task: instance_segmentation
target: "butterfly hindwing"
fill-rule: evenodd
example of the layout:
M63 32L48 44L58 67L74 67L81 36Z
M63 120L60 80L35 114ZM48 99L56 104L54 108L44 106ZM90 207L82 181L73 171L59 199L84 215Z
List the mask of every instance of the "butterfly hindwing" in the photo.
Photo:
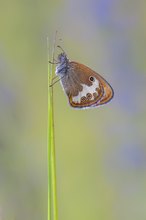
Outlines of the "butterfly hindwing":
M73 107L78 108L85 108L94 107L107 103L113 96L113 91L111 87L106 81L105 79L98 74L86 66L82 64L80 64L76 62L70 62L69 64L70 68L69 68L67 76L63 79L62 80L62 84L65 91L68 97L70 105Z

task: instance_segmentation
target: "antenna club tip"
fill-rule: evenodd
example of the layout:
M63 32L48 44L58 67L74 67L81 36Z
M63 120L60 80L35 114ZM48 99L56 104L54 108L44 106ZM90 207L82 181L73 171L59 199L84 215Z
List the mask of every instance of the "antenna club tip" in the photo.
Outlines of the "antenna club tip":
M65 52L61 46L59 45L56 46L61 49L63 52L64 54Z

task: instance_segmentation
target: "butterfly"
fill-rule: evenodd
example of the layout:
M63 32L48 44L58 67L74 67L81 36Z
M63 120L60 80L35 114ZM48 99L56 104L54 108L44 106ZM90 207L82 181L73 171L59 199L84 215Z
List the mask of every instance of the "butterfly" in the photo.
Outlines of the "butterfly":
M88 67L84 65L77 62L71 61L68 58L66 54L63 49L59 46L58 46L63 52L58 55L58 61L55 63L57 64L56 69L56 75L59 76L62 86L68 98L69 102L70 105L74 108L82 109L83 108L88 108L97 107L107 103L113 98L114 92L110 84L100 75Z

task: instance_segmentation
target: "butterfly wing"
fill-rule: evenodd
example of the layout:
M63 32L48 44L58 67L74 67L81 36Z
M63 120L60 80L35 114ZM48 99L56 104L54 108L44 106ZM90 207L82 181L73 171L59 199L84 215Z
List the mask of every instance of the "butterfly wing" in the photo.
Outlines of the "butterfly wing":
M71 62L69 63L69 67L68 69L65 77L63 77L61 81L64 89L68 97L70 105L75 108L85 108L96 107L96 106L104 104L108 102L112 99L113 95L113 91L112 87L108 84L106 80L98 74L86 66L82 64L80 64L76 62Z

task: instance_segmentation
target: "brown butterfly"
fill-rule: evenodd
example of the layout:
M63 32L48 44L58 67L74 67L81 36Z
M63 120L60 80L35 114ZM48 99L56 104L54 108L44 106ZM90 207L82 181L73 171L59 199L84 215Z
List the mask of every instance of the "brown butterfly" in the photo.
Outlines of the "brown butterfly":
M75 108L86 108L97 107L101 105L105 104L111 100L113 98L114 92L112 88L108 82L101 76L97 73L86 66L77 62L71 61L68 58L66 54L63 49L59 46L57 46L63 50L63 52L62 53L58 55L58 59L56 69L56 73L60 78L61 83L64 90L68 98L70 105Z

